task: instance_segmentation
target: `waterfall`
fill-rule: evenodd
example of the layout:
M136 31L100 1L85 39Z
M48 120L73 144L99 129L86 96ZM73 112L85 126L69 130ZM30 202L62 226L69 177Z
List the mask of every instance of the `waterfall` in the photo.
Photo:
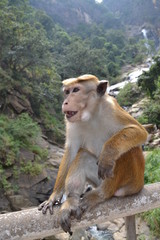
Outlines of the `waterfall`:
M142 31L141 31L145 40L145 47L147 48L148 52L149 53L151 49L150 48L150 47L147 35L147 30L146 29L142 29Z
M103 0L95 0L95 3L99 4L103 2Z
M146 29L142 29L142 32L145 39L146 40L148 41L147 32L147 30Z

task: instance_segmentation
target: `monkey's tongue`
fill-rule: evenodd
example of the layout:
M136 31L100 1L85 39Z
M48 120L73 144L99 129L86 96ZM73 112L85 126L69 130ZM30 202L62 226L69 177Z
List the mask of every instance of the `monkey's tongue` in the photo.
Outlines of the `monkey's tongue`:
M65 113L67 118L71 118L73 116L78 112L76 111L68 111L66 112Z

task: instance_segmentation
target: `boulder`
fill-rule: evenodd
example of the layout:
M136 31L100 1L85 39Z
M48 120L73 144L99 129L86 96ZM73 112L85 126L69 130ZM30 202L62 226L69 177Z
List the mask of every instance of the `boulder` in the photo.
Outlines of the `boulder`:
M1 195L0 200L0 215L1 213L10 212L11 210L10 204L7 198L4 194L3 190L1 188L0 190L0 197Z
M15 114L19 114L23 112L27 112L32 115L33 113L33 111L31 105L29 101L25 96L26 95L22 95L24 94L17 91L19 90L11 90L10 92L9 90L6 98L5 101L8 104L5 104L6 112L11 114L12 110Z
M128 110L129 113L135 118L136 118L140 117L143 113L145 106L144 108L145 104L149 101L147 100L149 99L145 98L136 103L131 106Z
M156 139L150 144L150 146L155 148L156 147L160 147L160 138Z
M10 209L11 207L12 211L17 211L21 210L25 208L28 208L33 206L33 203L28 200L28 198L26 198L22 195L16 195L10 196L11 195L7 196L7 198L10 204Z
M156 125L154 124L145 124L142 126L144 126L148 133L154 133L157 129Z

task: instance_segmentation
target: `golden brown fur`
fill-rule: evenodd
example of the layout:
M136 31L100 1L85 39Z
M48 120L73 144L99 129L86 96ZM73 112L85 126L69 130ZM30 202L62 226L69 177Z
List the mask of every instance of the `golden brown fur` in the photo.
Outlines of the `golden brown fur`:
M147 138L147 133L143 127L132 117L118 105L117 101L106 93L108 81L99 81L94 75L84 75L77 78L68 79L63 81L65 98L62 106L62 110L66 117L66 134L65 153L61 162L53 192L49 199L39 206L45 214L48 208L52 214L54 204L60 201L65 192L67 199L62 205L59 215L60 217L59 221L64 231L69 232L71 227L70 217L72 215L78 218L85 209L91 208L113 196L124 196L134 194L141 190L144 184L144 159L141 147L141 144L145 142ZM79 199L85 188L86 180L96 186L95 190L89 192L85 194L82 200Z

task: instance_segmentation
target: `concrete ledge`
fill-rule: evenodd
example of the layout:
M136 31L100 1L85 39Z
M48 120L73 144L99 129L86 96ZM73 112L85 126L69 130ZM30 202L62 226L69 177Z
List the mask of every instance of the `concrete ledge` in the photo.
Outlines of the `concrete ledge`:
M101 204L91 211L84 214L81 221L79 222L75 220L72 221L72 229L80 228L84 227L85 228L90 226L96 224L122 217L132 216L138 213L144 212L152 209L160 207L160 183L156 183L154 184L146 185L140 193L132 196L122 198L118 198L114 197L104 203ZM39 211L35 208L24 210L22 211L9 213L0 215L0 240L28 240L42 238L47 236L51 236L62 232L62 229L57 225L58 217L58 211L59 207L55 207L54 215L50 215L48 212L45 216Z

